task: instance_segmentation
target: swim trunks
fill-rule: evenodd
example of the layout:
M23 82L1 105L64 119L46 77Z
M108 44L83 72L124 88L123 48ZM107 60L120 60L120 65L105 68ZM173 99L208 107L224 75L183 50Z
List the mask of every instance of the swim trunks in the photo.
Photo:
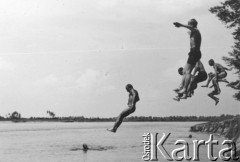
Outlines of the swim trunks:
M198 74L193 81L193 82L197 84L197 83L202 82L206 80L207 80L208 75L207 74L205 71L199 71Z
M227 73L228 72L225 71L221 72L217 74L218 78L218 79L222 79L226 78L227 74Z
M189 64L195 66L197 62L201 59L201 51L199 50L191 49L188 55L189 55L187 62Z

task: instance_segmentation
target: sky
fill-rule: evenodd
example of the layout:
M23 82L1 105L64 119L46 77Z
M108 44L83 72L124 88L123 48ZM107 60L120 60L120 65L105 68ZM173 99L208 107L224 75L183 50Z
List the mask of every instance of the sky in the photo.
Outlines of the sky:
M188 56L189 48L189 37L187 29L174 27L173 22L187 23L189 19L194 18L198 21L198 27L202 35L202 61L208 73L214 70L206 63L212 58L217 62L226 66L221 58L228 55L233 44L233 40L230 29L225 28L224 24L214 15L209 12L209 8L218 5L222 0L205 1L201 0L65 0L10 0L6 1L0 0L0 115L3 116L14 111L20 112L23 117L38 116L45 117L47 110L55 112L56 116L114 117L127 107L128 94L125 89L126 84L131 83L139 93L141 99L137 104L137 108L133 116L168 116L172 115L187 116L191 115L202 116L229 114L235 115L240 113L239 109L240 103L233 98L235 91L220 83L222 92L219 96L220 102L216 107L213 101L207 95L212 89L199 87L205 83L199 85L193 97L178 103L172 99L175 95L172 90L179 86L181 79L176 70L185 64ZM230 81L235 81L237 77L232 70L226 78Z

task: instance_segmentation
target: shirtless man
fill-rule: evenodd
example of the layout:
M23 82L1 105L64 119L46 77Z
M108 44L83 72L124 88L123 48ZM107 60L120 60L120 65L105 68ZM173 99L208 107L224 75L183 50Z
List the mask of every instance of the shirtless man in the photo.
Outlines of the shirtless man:
M215 75L213 79L212 78L213 88L214 86L214 91L213 91L207 95L210 97L214 100L215 100L215 105L217 105L219 101L219 98L218 98L213 95L217 95L220 94L221 91L218 83L219 80L223 80L227 75L226 69L227 70L229 71L232 70L222 66L221 64L217 63L215 63L213 59L210 59L209 61L209 65L212 66L213 66L215 72L214 76Z
M190 30L190 51L188 55L189 55L187 62L187 63L184 68L184 72L182 82L178 93L186 93L191 79L191 73L194 67L201 57L201 53L200 49L201 45L201 36L200 32L197 28L197 26L198 22L194 19L192 19L188 21L188 25L184 25L177 22L176 22L173 24L177 27L184 27Z
M184 94L179 94L178 91L180 90L178 89L174 89L175 92L178 93L178 96L177 95L174 99L173 97L173 100L180 101L180 99L183 95ZM178 70L179 75L181 75L182 77L183 73L183 67L180 67Z
M179 96L173 99L179 101L181 99L187 99L185 98L190 97L194 94L194 90L197 88L197 84L206 80L207 78L207 74L203 65L201 61L199 60L196 64L194 68L193 75L191 75L191 81L188 88L187 93L184 93L183 96ZM196 74L197 72L197 76Z
M209 74L208 72L208 79L206 85L200 86L203 87L208 87L210 83L215 76L215 73L214 75L211 71ZM222 82L229 83L226 79L218 79L218 82ZM212 85L208 88L212 88L214 86Z
M126 89L129 94L128 104L128 108L123 111L122 112L117 118L115 123L112 129L107 129L107 130L115 133L125 117L126 117L134 112L135 112L136 106L136 101L137 103L140 99L138 93L133 87L131 84L127 84L126 87Z
M198 88L197 87L197 84L206 80L207 78L207 74L203 65L201 61L199 60L196 64L196 65L193 72L193 76L194 76L192 80L188 89L188 93L193 94L194 92L193 93L194 89ZM197 72L197 76L196 74Z

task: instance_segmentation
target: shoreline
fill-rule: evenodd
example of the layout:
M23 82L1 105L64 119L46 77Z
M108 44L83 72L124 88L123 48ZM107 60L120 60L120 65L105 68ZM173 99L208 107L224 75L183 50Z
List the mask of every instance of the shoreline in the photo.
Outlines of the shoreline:
M190 128L190 132L209 133L211 133L222 136L229 140L232 140L236 145L236 155L240 157L240 117L235 117L232 119L230 119L217 122L208 122L197 124L191 127ZM240 158L239 160L236 162L240 162Z
M19 120L0 120L0 123L3 122L21 123L34 122L70 122L74 123L75 121L75 123L82 122L82 123L84 122L88 123L95 122L115 122L115 120L110 121L102 120L96 121L98 120L69 120L53 119L21 119ZM143 121L145 120L141 121L137 120L139 121L123 121L126 122L130 122L128 123L133 122L171 122L169 123L178 122L191 122L195 123L206 122L204 121L176 121L178 120L174 121Z

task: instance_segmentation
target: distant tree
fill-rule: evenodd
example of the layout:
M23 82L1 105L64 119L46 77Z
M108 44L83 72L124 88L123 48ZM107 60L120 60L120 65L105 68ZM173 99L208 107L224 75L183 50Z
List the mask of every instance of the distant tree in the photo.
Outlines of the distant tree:
M20 119L21 118L21 114L16 111L15 111L10 115L10 119Z
M223 59L227 64L235 69L236 69L237 72L236 73L240 79L240 0L226 0L225 2L221 2L219 6L217 6L210 8L210 12L214 14L224 23L227 28L231 28L235 31L232 34L235 41L233 47L232 45L233 50L230 52L229 53L230 57L223 57ZM239 102L240 100L240 91L238 91L234 96Z
M7 119L11 117L11 113L7 113L9 114L6 114L6 117Z
M48 110L47 113L48 114L53 118L55 117L55 113Z

